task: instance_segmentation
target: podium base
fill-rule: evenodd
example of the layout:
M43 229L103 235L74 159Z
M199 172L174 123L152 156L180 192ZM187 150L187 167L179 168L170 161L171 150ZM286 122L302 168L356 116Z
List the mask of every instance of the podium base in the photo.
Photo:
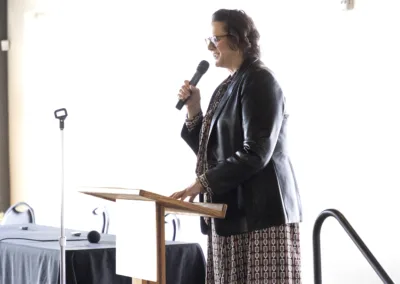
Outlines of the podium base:
M156 284L156 282L146 281L148 280L133 279L132 282L132 284Z

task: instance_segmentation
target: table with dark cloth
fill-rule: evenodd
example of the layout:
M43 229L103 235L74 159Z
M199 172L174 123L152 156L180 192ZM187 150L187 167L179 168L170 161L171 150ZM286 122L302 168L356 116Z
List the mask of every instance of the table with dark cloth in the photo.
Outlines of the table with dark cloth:
M0 226L0 284L55 284L59 282L60 247L59 243L60 229L51 227L29 224L25 225L8 225ZM73 230L66 229L67 244L66 249L66 275L68 284L132 284L132 278L116 275L116 248L115 235L102 234L99 243L93 244L87 241L87 232L82 232L80 237L72 236ZM205 284L205 260L201 247L197 244L191 243L170 242L166 241L166 268L167 284ZM22 226L27 226L29 230L23 230Z

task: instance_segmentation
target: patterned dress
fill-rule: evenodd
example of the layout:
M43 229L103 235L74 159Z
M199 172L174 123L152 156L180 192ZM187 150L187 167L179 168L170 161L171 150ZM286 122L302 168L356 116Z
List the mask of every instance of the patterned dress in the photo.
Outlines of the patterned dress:
M208 237L207 268L206 284L301 284L301 262L299 238L299 227L297 223L271 227L242 234L225 237L216 234L213 219L205 218L206 223L212 228ZM212 118L234 75L228 77L220 86L211 99L209 106L205 115L200 113L191 120L187 119L186 124L189 131L193 130L198 124L202 122L197 160L196 174L206 191L205 196L205 202L212 202L212 190L209 186L204 174L209 168L206 157L208 137Z

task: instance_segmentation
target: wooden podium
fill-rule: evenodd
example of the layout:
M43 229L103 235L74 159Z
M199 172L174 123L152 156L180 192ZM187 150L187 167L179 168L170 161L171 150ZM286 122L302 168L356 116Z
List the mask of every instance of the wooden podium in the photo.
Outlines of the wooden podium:
M165 228L164 219L165 213L171 213L218 218L225 218L227 205L223 204L199 203L192 203L178 200L143 190L121 188L103 187L81 187L79 192L112 201L117 202L115 224L116 234L116 274L132 277L134 284L166 284L165 245Z

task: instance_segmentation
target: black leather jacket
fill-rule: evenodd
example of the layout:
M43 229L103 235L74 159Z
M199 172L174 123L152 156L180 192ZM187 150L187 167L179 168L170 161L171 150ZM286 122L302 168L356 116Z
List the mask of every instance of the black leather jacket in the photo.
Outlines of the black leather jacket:
M270 71L263 64L259 59L247 59L243 63L220 102L211 123L207 153L207 161L213 167L204 174L213 193L211 202L227 204L227 213L225 219L215 219L216 234L224 236L238 234L287 223L302 222L302 208L297 184L287 149L286 140L287 121L288 116L285 112L285 100L280 87ZM199 144L200 122L195 129L189 132L185 124L180 135L197 154ZM201 218L201 228L204 235L209 233L209 227ZM200 194L200 201L204 201L204 196Z

